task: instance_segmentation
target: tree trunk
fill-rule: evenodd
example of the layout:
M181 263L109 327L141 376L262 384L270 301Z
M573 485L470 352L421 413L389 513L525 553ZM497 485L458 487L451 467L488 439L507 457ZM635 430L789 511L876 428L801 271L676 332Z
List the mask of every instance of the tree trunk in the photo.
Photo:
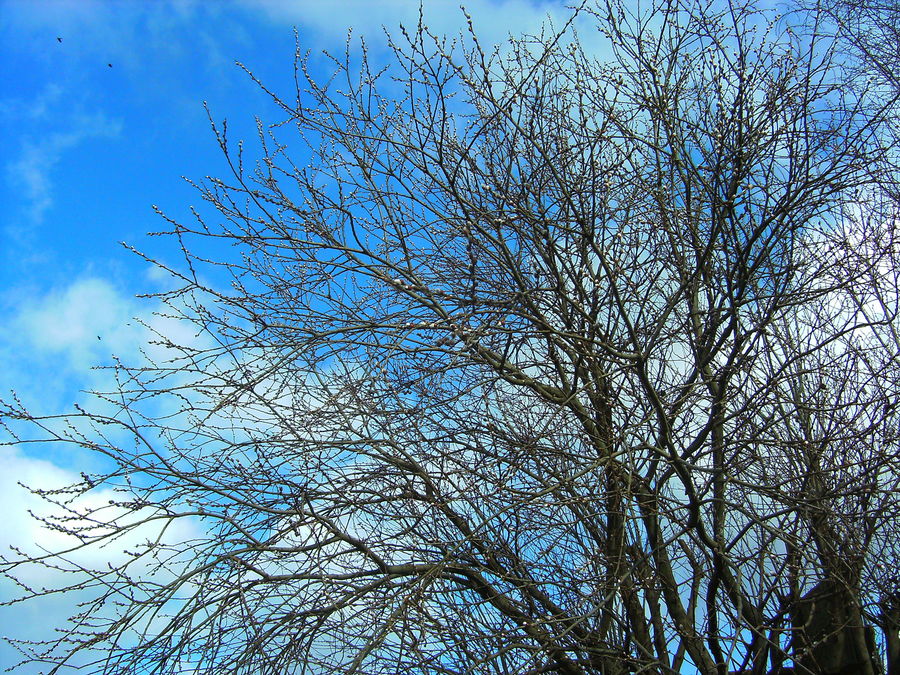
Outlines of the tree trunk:
M851 675L876 672L873 665L876 659L876 649L872 627L864 625L859 606L846 587L839 582L826 579L818 584L799 600L792 613L794 669L797 673L824 675Z

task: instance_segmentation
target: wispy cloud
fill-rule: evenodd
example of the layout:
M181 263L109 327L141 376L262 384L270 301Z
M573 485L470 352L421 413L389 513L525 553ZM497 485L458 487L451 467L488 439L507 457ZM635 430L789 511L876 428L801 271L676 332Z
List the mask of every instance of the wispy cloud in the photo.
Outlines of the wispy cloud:
M0 100L0 119L4 118L15 123L25 121L31 122L46 119L50 111L57 107L63 96L64 90L62 86L56 83L47 83L33 100L25 100L14 98L7 98Z
M263 11L272 19L287 24L295 24L302 31L306 28L312 29L320 39L337 46L343 45L348 27L372 37L380 34L382 26L392 33L402 24L409 29L415 26L419 17L419 3L403 0L383 0L375 4L368 0L336 0L327 3L307 2L295 2L291 0L242 0L245 7ZM538 31L548 18L558 22L571 14L564 4L557 2L526 0L473 0L462 3L468 13L472 16L475 28L481 39L488 43L501 44L511 35ZM423 20L433 33L453 35L466 28L466 18L458 3L453 2L425 3L423 10Z
M17 156L5 165L6 178L12 186L19 189L24 199L28 223L33 226L41 224L47 211L53 202L53 171L64 155L86 140L99 137L113 137L121 133L120 121L110 119L102 113L72 115L61 124L55 126L66 126L65 130L53 131L40 138L32 136L24 138ZM42 115L47 105L46 101L39 100L33 106L35 115Z

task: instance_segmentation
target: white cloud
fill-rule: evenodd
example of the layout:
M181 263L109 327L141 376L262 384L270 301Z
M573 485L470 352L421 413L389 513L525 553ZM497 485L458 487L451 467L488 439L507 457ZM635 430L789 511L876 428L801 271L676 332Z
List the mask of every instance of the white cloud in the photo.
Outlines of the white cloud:
M111 390L114 386L111 370L91 370L96 363L109 362L110 353L118 353L126 363L139 363L151 332L132 318L137 317L166 334L178 333L178 339L193 345L201 343L194 333L152 313L159 305L135 300L108 279L87 277L73 280L68 286L24 295L0 325L0 367L2 384L16 387L25 405L37 413L57 413L70 407L73 397L80 397L86 407L97 410L108 404L74 392L89 388ZM50 448L46 445L0 447L0 513L4 513L0 536L0 551L9 555L11 545L32 554L69 549L77 542L73 536L47 527L31 515L51 516L57 508L21 485L48 490L79 483L81 471L95 472L110 468L101 456L72 446ZM8 634L31 640L50 639L78 610L78 603L89 599L88 591L56 594L22 604L0 608L0 623ZM124 550L138 550L147 539L156 539L161 523L144 525L105 546L95 546L67 555L66 559L87 569L102 570L127 560ZM72 506L82 514L100 508L95 517L103 524L124 516L131 519L154 514L150 508L131 516L108 502L124 497L103 484L77 499ZM73 575L35 565L17 568L17 577L33 588L55 588L75 582ZM173 545L204 535L198 523L179 518L166 530L164 542ZM0 669L15 665L20 658L11 646L0 644ZM8 601L21 593L9 580L0 579L0 601ZM142 558L129 568L138 577L148 568ZM15 669L26 674L41 672L39 664ZM108 438L115 439L115 430L110 428ZM23 427L16 430L30 436ZM158 353L165 348L150 347Z
M42 500L19 485L20 482L26 485L40 485L48 488L61 487L77 479L68 472L47 461L27 457L14 447L0 447L0 510L4 515L4 526L0 531L0 548L6 553L10 545L25 546L51 543L47 540L55 535L46 531L29 515L28 511L43 512L46 506Z
M155 314L158 304L140 303L106 279L90 277L75 280L68 286L23 298L0 328L0 369L4 374L4 384L13 384L25 394L19 397L29 409L33 403L45 410L37 410L35 414L60 413L60 407L68 407L51 391L56 384L63 395L71 396L79 389L115 389L110 370L93 370L93 366L109 361L113 352L126 364L139 366L145 363L144 353L163 360L168 354L168 347L148 345L155 331L172 339L174 343L198 347L207 346L207 340L183 322ZM0 447L0 508L6 517L0 532L0 547L13 543L46 543L48 548L57 548L71 538L47 531L27 516L28 509L47 514L48 505L41 499L17 486L17 482L44 489L52 489L78 482L78 475L66 467L73 466L90 471L102 459L84 451L72 449L60 454L49 454L47 446L35 446L34 453L41 453L41 458L30 457L14 447ZM81 501L81 509L108 503L112 495L106 490L96 489ZM94 398L86 407L96 410L105 404ZM66 459L64 467L48 458Z
M51 517L59 508L22 486L39 487L44 490L60 488L74 484L81 479L78 475L44 459L30 457L14 446L0 447L0 513L4 514L3 526L0 530L0 550L8 556L12 547L33 555L72 549L80 542L73 536L47 527L34 516ZM92 546L67 554L64 562L57 561L52 568L32 564L15 569L17 579L34 590L59 588L78 581L67 569L106 570L108 562L114 567L132 559L124 552L138 550L147 539L155 540L161 529L161 522L139 527L103 546ZM58 636L56 628L64 628L68 619L79 611L79 603L90 599L90 591L72 591L61 594L49 595L26 604L0 608L0 623L6 623L5 631L17 639L48 640ZM79 513L93 513L92 519L103 524L123 517L123 509L109 506L110 500L123 497L109 488L88 492L70 506ZM197 524L186 519L179 519L166 529L161 541L169 546L203 535ZM20 658L11 646L0 644L0 668L13 666ZM0 601L9 601L23 592L6 579L0 579ZM150 568L150 560L130 561L129 572L139 575ZM153 514L148 510L127 516L132 521ZM15 672L40 672L36 664ZM66 526L77 526L79 522L70 520Z
M74 391L86 388L113 389L112 371L89 370L93 364L109 360L109 352L116 352L127 364L141 364L143 348L154 358L166 358L167 347L147 344L155 330L181 344L208 347L208 339L197 335L196 325L152 313L161 306L151 301L139 302L106 278L86 277L47 292L32 292L22 297L0 326L0 377L28 394L21 397L29 408L40 407L39 412L56 413L69 406ZM73 446L30 445L0 446L0 510L5 516L0 532L0 550L9 555L10 545L34 554L71 548L77 541L72 535L48 528L30 515L51 516L57 507L22 487L20 483L43 490L64 487L81 481L80 471L95 472L110 468L99 455ZM26 603L0 608L0 623L8 634L31 640L53 639L55 627L64 627L68 618L78 612L78 603L90 600L90 590L57 594ZM159 533L162 520L139 527L105 546L93 546L67 555L63 568L76 564L84 569L105 570L108 562L114 565L129 560L124 550L141 550L141 545ZM72 505L80 514L96 510L95 517L101 526L118 518L135 519L155 515L150 507L132 515L108 502L124 497L103 483L77 499ZM181 518L166 529L163 543L183 550L179 564L190 564L191 547L179 543L208 536L198 521ZM77 581L73 575L35 565L17 568L16 576L32 588L55 588ZM138 577L153 572L155 582L167 573L153 571L150 559L140 559L129 566L130 573ZM0 670L15 665L19 659L13 648L0 642ZM9 580L0 579L0 603L21 594ZM86 408L97 410L108 404L96 399L90 403L80 394ZM161 284L166 278L159 271L147 274L150 280ZM23 673L38 673L39 665L15 669ZM170 400L155 400L147 405L174 406ZM116 442L116 429L105 429L108 439Z
M21 485L48 490L58 489L80 482L80 476L45 459L30 457L14 446L0 447L0 508L4 514L4 527L0 533L0 548L7 552L11 545L38 554L42 551L61 551L78 545L79 541L73 536L60 531L49 529L31 514L41 517L51 517L59 509ZM149 525L145 528L138 528L109 546L88 548L67 557L88 569L105 569L107 562L115 563L127 560L121 552L126 549L134 550L149 537L155 538L161 525ZM110 501L123 499L123 495L107 487L90 491L72 504L71 508L79 513L93 513L92 522L111 523L126 515L121 507L109 507ZM165 541L170 543L191 538L200 534L186 519L181 519L166 530ZM22 580L51 587L47 569L33 568L26 571ZM85 526L88 522L69 521L68 527ZM150 509L140 512L140 517L146 518L151 515ZM136 523L138 516L133 514L127 517ZM110 533L112 528L103 532Z
M117 387L112 370L94 367L113 364L113 356L128 366L143 366L148 356L159 364L176 355L171 348L159 342L159 336L166 336L175 344L197 349L209 348L213 339L199 332L196 325L173 317L171 311L162 316L160 303L149 300L138 301L108 279L97 277L84 277L48 291L20 291L7 315L0 317L0 398L6 398L12 389L34 414L51 414L70 409L74 400L96 409L100 402L85 391L115 391ZM167 382L173 386L192 376L186 375L181 379L173 375ZM155 400L161 411L168 399L161 398Z
M64 368L88 378L94 366L110 363L110 357L115 356L127 364L136 365L144 361L144 354L160 359L170 355L166 346L149 344L160 335L166 335L175 344L201 348L210 344L202 335L198 336L196 326L172 317L170 312L163 316L158 313L162 306L150 301L139 301L119 288L110 280L98 277L84 277L73 281L67 286L19 298L16 309L7 321L8 330L0 333L0 341L13 342L26 352L18 357L62 357ZM165 271L147 272L148 278L159 285L167 279Z
M27 304L23 303L14 322L23 341L36 353L62 354L65 358L70 369L87 373L91 367L108 361L111 353L121 354L127 357L136 356L145 332L130 320L142 309L136 302L119 291L109 281L98 278L86 278L74 281L69 287L55 290L42 297L31 298Z

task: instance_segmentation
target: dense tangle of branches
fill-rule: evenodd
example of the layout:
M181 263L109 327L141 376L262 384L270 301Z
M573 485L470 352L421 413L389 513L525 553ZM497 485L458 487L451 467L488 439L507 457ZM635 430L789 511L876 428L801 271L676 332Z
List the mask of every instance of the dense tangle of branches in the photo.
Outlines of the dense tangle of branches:
M491 51L471 32L453 42L420 26L394 36L391 66L378 71L363 48L334 61L334 78L316 82L298 52L296 96L275 97L285 118L260 130L260 156L252 162L215 127L233 174L197 185L211 208L195 222L169 222L184 263L166 266L179 285L158 298L210 340L200 346L171 342L170 362L118 366L120 389L102 409L73 413L68 428L9 403L3 416L26 440L71 443L107 455L113 469L47 498L68 504L103 486L119 486L123 498L90 514L64 510L57 522L89 547L186 518L200 524L196 541L151 538L122 565L72 572L72 588L92 597L64 640L29 648L56 663L101 648L103 672L360 673L770 673L880 673L896 646L897 438L897 255L893 113L897 89L841 56L842 26L823 12L780 18L741 2L609 2L582 5L569 23ZM68 555L6 559L8 575L36 562L65 567ZM600 31L601 47L584 48L576 30Z

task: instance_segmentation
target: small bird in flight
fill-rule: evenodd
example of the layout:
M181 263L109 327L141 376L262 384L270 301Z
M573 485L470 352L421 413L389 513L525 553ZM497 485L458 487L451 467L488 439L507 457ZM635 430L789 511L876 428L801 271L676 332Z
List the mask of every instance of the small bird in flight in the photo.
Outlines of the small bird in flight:
M58 36L56 37L57 41L61 43L62 42L62 38Z
M111 63L109 63L107 64L109 68L112 68L113 67Z

